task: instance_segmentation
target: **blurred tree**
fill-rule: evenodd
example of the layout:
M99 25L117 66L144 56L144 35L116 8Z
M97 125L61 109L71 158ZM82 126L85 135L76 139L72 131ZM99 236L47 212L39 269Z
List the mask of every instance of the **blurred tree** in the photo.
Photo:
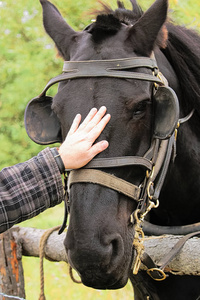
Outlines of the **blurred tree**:
M21 162L38 153L44 147L34 144L28 137L24 128L24 111L27 103L30 99L39 94L50 78L54 77L60 73L62 69L62 59L57 57L54 45L50 38L45 34L42 23L42 11L39 1L27 0L0 0L0 61L0 141L1 145L0 160L0 168ZM71 0L51 0L59 9L63 16L75 30L81 30L90 22L93 17L89 12L98 8L101 5L95 0L79 0L75 1ZM188 27L200 30L199 18L200 12L199 0L170 0L171 9L170 16L180 24L186 24ZM145 11L154 0L137 0ZM116 0L111 0L106 2L114 9L116 8ZM129 0L124 0L125 5L130 9L131 7ZM52 88L51 93L54 94L56 89Z

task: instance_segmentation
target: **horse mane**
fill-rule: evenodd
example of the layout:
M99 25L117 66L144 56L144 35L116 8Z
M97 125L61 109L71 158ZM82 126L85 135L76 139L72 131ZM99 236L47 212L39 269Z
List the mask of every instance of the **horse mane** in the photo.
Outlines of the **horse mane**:
M200 37L194 30L188 29L182 26L175 25L171 22L168 22L167 26L168 34L168 40L167 47L162 50L164 54L167 58L170 63L173 67L179 80L180 87L182 94L182 108L185 108L185 113L187 113L194 108L195 108L200 116Z

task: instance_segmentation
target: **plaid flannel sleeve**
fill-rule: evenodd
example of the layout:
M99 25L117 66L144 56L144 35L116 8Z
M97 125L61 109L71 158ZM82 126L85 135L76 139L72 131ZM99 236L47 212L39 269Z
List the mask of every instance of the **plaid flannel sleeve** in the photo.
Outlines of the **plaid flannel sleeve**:
M47 208L52 207L60 203L64 199L64 194L62 180L59 169L49 148L42 151L36 156L25 162L3 169L0 173L0 233L8 229L15 224L36 216Z

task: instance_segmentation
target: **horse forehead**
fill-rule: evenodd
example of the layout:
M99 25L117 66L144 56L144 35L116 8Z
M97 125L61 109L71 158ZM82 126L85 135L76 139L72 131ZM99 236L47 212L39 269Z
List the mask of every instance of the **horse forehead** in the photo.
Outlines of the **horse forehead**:
M64 82L60 83L58 93L55 95L52 108L58 115L69 114L75 110L79 112L84 116L88 111L91 107L95 106L99 107L105 105L110 112L112 112L113 117L116 110L123 109L127 108L128 110L133 107L136 103L146 99L151 98L151 85L149 82L138 80L134 80L115 78L82 78L78 79L73 79L68 82Z
M105 105L111 107L113 110L115 106L124 106L127 102L132 104L141 100L151 97L150 93L151 91L149 82L142 81L138 80L134 80L115 78L85 78L81 79L76 79L70 80L67 84L64 82L60 84L59 90L57 94L54 98L54 108L58 107L63 111L64 108L69 108L68 105L73 108L74 107L79 108L98 104L101 105Z
M91 34L86 32L81 33L77 40L76 47L74 51L72 51L70 60L78 60L76 61L83 60L108 59L121 58L129 56L127 52L127 50L124 43L126 38L126 32L124 32L128 29L123 27L123 28L119 30L116 34L109 36L107 36L99 42L95 42L93 39ZM134 56L134 53L131 53L130 56Z

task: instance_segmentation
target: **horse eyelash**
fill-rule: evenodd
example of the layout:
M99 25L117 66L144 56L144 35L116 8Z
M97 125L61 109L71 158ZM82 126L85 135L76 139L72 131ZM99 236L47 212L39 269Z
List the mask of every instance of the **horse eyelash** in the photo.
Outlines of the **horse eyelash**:
M136 116L141 114L141 113L145 112L147 105L150 105L151 103L152 102L148 99L147 99L145 100L144 100L136 104L132 112L134 116L135 115Z

